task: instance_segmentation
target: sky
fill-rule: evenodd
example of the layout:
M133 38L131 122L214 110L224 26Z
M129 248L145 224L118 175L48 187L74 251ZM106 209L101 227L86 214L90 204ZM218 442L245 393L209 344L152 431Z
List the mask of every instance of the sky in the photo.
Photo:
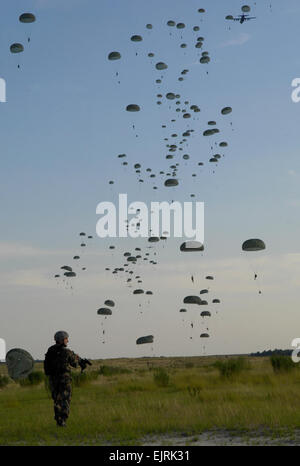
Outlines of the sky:
M95 0L12 0L0 5L0 77L6 81L7 101L0 104L1 147L0 194L1 222L0 249L0 337L6 341L7 350L20 346L39 359L43 357L57 330L67 330L70 335L70 347L83 357L97 358L247 353L272 348L289 348L292 340L300 336L298 312L300 275L299 218L300 197L299 126L300 105L292 101L292 80L300 76L300 59L298 51L298 22L300 7L298 0L272 0L247 3L256 19L242 24L225 20L226 15L239 15L244 4L241 0L170 1ZM180 238L161 241L148 251L156 254L157 265L141 263L134 270L143 278L143 289L153 291L151 298L133 294L125 273L112 274L111 270L124 264L123 252L139 247L146 253L148 244L146 239L102 239L96 236L96 207L102 200L117 203L119 193L127 193L129 201L190 201L192 192L197 200L205 203L205 248L203 253L184 254L179 252ZM198 306L189 306L186 314L179 313L185 296L197 294L209 285L210 318L202 319ZM165 100L166 92L180 93L181 109L184 101L198 105L201 110L186 121L176 109L175 102ZM195 130L171 161L165 159L172 134L180 135L189 128ZM179 186L166 189L161 172L177 161ZM262 238L266 245L265 251L246 254L241 245L248 238ZM66 263L79 273L68 284L54 277ZM217 165L208 162L214 151L210 147L221 140L229 143ZM212 139L201 136L210 120L216 121L221 134ZM106 319L96 314L107 298L116 301L111 315ZM35 24L22 25L17 19L24 11L36 14ZM153 345L136 345L137 337L154 334ZM23 54L10 54L9 47L14 42L25 44ZM80 245L80 231L93 236L84 250ZM208 51L211 59L208 65L198 63L202 51ZM168 20L186 23L183 30L166 26ZM161 73L154 68L158 60L167 63L169 68ZM136 103L142 110L137 113L126 112L126 105ZM110 51L120 51L122 60L108 61ZM134 168L140 162L144 183L140 183ZM198 36L205 38L202 50L194 48ZM129 39L134 34L142 34L143 42L135 43ZM233 108L230 115L222 116L220 112L225 105ZM183 82L177 81L183 68L189 70ZM117 154L126 154L127 166L123 166ZM207 328L210 336L204 343L200 336ZM151 180L145 169L150 167L157 177ZM162 105L157 105L157 94L163 94ZM220 298L221 304L211 305L212 298ZM207 283L206 275L214 275L214 281ZM80 267L72 258L80 254ZM186 153L191 157L186 161L181 158ZM205 8L205 14L198 13L198 8ZM162 84L154 82L163 75Z

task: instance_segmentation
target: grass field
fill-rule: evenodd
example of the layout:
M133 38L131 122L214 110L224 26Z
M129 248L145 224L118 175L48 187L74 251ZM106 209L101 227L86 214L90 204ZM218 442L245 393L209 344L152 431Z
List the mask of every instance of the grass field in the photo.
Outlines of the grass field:
M231 358L201 357L183 358L157 358L98 360L86 372L94 375L94 379L74 388L67 428L63 429L57 428L53 416L53 404L43 382L36 386L22 386L12 381L0 390L0 445L142 445L147 436L184 435L196 436L204 432L218 430L229 430L232 435L249 435L249 431L276 436L287 434L292 438L295 432L300 426L300 371L297 365L293 370L274 373L269 358L248 358L240 371L228 376L222 376L215 361L227 361ZM6 375L6 365L0 365L0 374ZM42 364L36 364L35 370L42 370Z

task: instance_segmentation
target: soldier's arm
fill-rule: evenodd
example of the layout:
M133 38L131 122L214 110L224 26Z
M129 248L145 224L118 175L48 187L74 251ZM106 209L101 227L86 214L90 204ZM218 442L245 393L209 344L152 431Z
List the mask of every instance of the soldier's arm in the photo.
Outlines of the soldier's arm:
M68 349L68 362L72 367L76 368L81 360L81 358L76 354L72 351Z

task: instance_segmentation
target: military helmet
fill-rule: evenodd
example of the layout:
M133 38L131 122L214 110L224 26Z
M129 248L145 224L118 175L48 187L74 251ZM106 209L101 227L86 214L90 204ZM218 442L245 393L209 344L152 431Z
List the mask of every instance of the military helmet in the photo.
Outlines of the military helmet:
M54 340L59 343L60 342L66 338L69 338L68 332L60 330L62 331L57 331L54 336Z

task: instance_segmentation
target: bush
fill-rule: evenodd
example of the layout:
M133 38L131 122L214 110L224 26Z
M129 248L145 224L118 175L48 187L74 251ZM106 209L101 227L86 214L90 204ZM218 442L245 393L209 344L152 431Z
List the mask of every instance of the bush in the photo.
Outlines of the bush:
M72 380L73 384L75 387L79 387L83 385L85 385L93 381L94 380L96 380L99 374L98 371L91 371L87 372L82 372L84 373L78 372L72 372Z
M193 368L194 367L194 363L192 362L186 362L184 365L184 366L186 369Z
M275 373L283 372L287 372L295 368L297 366L296 365L292 360L290 356L278 355L271 355L270 360L271 364Z
M160 387L165 387L169 385L169 376L166 370L162 368L157 368L159 369L155 369L155 374L154 372L153 379L155 384Z
M100 375L107 376L111 376L121 374L127 374L132 372L129 369L116 366L110 366L102 365L104 366L100 366L99 373Z
M18 381L21 386L31 386L38 385L43 382L44 378L44 373L41 371L33 371L25 378Z
M221 376L224 377L231 377L240 373L245 370L250 368L250 362L243 358L237 358L235 359L230 359L226 361L216 361L215 366L219 371Z
M9 377L5 376L1 376L0 374L0 388L3 388L8 385L9 381Z

